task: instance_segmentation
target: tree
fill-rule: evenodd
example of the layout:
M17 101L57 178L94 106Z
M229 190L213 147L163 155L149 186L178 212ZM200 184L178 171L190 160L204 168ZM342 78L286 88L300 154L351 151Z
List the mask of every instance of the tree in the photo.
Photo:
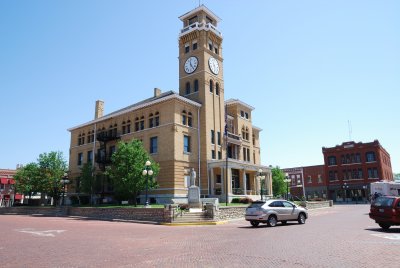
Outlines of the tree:
M285 177L285 175L281 169L277 166L273 168L272 169L272 176L273 192L275 196L282 196L286 194L287 188L286 182L284 181Z
M63 156L62 152L57 152L53 151L49 153L43 153L39 155L38 161L38 165L41 183L38 190L42 193L42 202L43 204L45 193L51 196L57 200L61 191L63 186L61 180L67 171L67 164Z
M16 184L15 182L16 191L22 193L29 196L29 198L35 193L39 191L41 181L39 169L38 165L35 163L29 163L23 167L17 170L17 171L14 177Z
M144 148L141 141L135 139L128 143L120 141L117 146L117 150L111 157L112 164L107 169L106 173L112 180L116 197L121 200L126 199L132 204L137 205L136 199L140 192L146 189L146 182L147 178L142 173L145 166L145 162L150 159L151 163L150 167L153 171L153 177L156 177L159 171L159 165L153 161L150 156ZM148 183L148 190L157 187L157 183L152 179Z

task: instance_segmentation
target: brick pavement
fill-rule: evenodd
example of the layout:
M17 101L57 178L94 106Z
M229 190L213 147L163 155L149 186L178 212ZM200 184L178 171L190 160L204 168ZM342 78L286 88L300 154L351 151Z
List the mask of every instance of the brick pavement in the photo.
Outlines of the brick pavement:
M310 211L310 218L305 225L289 224L272 228L263 225L258 228L252 228L249 223L243 220L235 220L223 225L211 226L170 226L67 218L0 215L0 235L1 239L0 256L2 267L177 267L350 267L374 267L378 266L397 267L400 260L398 253L400 246L400 240L384 238L382 235L393 237L400 234L400 228L393 228L387 233L381 232L379 228L367 215L369 207L365 205L344 205Z

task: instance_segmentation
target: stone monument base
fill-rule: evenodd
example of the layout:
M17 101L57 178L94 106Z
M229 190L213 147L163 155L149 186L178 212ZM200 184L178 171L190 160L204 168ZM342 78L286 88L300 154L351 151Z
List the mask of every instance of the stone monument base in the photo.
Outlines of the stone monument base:
M202 204L200 198L200 191L199 187L193 185L189 187L188 196L189 209L200 209L200 212L202 209Z

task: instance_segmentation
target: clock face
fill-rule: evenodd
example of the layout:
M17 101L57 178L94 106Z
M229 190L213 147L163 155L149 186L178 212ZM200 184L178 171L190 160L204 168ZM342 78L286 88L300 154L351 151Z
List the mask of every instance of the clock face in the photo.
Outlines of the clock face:
M189 74L194 72L196 69L198 65L198 59L196 57L192 56L185 61L184 68L185 72Z
M210 57L208 62L209 64L210 69L213 74L217 75L219 72L219 66L218 62L215 58L211 57Z

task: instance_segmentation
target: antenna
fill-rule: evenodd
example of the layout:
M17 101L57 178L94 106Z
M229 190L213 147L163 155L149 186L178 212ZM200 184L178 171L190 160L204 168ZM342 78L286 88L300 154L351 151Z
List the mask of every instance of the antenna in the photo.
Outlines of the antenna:
M348 125L349 137L349 141L352 141L352 127L351 122L352 121L348 120Z

